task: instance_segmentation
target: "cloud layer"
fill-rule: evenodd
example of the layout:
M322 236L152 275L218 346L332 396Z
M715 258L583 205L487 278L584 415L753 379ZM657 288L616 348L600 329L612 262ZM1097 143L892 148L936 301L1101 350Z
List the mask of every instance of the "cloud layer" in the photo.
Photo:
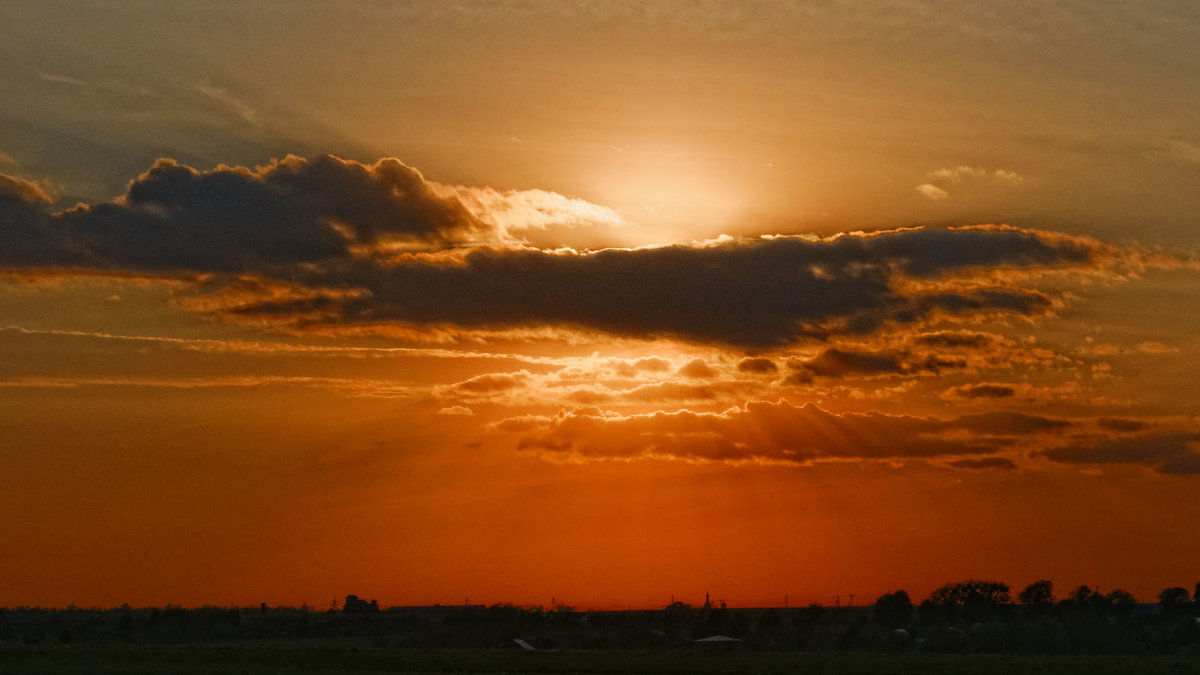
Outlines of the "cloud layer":
M1084 240L1047 237L1037 233L1009 229L907 230L826 240L791 238L737 240L709 246L683 246L584 253L486 247L447 259L412 256L396 260L360 259L295 275L289 280L306 288L337 288L343 293L245 303L233 310L238 316L336 326L385 324L453 326L470 329L503 329L553 325L640 338L669 337L754 350L782 346L804 338L870 334L889 324L911 324L935 317L969 317L992 314L1041 315L1051 310L1055 299L1039 291L987 277L994 270L1041 270L1094 265L1100 248ZM960 282L952 287L926 283L951 278Z
M1014 413L999 413L965 416L949 420L874 412L834 414L811 404L796 406L789 403L753 402L721 413L671 412L622 416L591 409L576 409L551 418L525 418L499 423L499 430L521 431L538 430L521 437L520 449L577 459L629 459L649 457L713 461L772 461L798 464L824 460L919 458L989 455L1011 446L1017 437L1054 432L1070 425L1066 421Z
M292 157L255 169L223 167L204 172L161 159L114 201L48 213L45 195L32 184L11 178L0 184L0 228L7 246L0 250L0 266L28 270L51 268L103 273L161 275L200 279L212 298L204 307L234 318L304 328L397 326L407 329L505 330L559 327L638 338L668 337L753 351L784 346L806 338L871 334L888 325L907 325L941 317L974 317L998 314L1037 316L1051 311L1057 299L1013 277L1061 270L1094 271L1117 253L1091 239L1005 227L899 230L828 238L764 237L640 249L542 250L511 243L506 233L521 228L514 215L527 210L533 228L555 221L602 222L618 216L548 192L517 200L517 195L439 186L393 158L367 165L327 156L309 160ZM855 367L854 359L830 352L807 369L810 374ZM857 359L859 368L882 365Z
M1054 461L1075 464L1127 464L1143 466L1165 474L1186 475L1200 474L1200 434L1193 431L1168 431L1162 432L1112 438L1090 443L1082 443L1044 451L1042 455Z

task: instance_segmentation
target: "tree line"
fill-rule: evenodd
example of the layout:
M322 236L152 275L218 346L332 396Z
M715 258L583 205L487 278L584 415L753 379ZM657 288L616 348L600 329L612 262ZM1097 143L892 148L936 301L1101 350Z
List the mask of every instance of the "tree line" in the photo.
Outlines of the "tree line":
M540 649L734 649L776 651L807 651L1049 653L1145 653L1200 654L1200 583L1190 594L1185 587L1164 588L1154 603L1141 603L1120 588L1106 593L1081 585L1058 599L1051 581L1037 580L1013 596L1010 586L997 581L969 580L944 585L916 604L904 589L884 594L871 605L856 607L729 608L723 604L694 607L678 601L658 610L578 611L571 607L468 606L386 607L353 595L327 609L260 607L65 609L22 608L0 609L0 645L90 643L160 644L230 643L259 641L397 647L513 648L516 637ZM715 643L696 641L716 635L734 639Z

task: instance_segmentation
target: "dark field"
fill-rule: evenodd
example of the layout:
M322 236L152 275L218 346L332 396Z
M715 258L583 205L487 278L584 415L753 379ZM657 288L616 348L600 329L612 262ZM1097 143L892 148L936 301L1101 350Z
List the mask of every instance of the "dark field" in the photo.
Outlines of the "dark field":
M1200 673L1200 657L1077 656L814 654L797 653L566 651L528 652L500 650L417 650L323 647L261 646L73 646L41 647L9 646L0 648L0 674L170 674L407 673L754 673L871 674L932 674L981 675L1023 673L1066 674L1093 674Z

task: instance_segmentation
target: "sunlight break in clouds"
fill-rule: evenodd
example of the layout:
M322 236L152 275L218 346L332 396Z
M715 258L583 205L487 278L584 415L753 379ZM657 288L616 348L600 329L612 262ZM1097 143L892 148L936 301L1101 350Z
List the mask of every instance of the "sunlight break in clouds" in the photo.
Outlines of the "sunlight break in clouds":
M441 196L458 198L474 216L496 228L501 239L518 238L523 231L557 226L568 227L621 227L630 225L616 210L581 199L543 190L515 190L501 191L488 187L451 186L432 183L434 190Z

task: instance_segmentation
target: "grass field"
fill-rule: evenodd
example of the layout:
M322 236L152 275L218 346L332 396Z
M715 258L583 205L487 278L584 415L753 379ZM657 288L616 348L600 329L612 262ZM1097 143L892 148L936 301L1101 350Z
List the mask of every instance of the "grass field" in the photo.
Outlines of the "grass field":
M195 674L386 673L801 673L819 675L905 675L928 674L983 675L1020 673L1089 674L1200 673L1200 658L1195 657L942 655L824 654L798 653L598 652L567 651L539 652L472 650L424 650L275 646L190 646L148 647L120 646L38 647L0 646L0 675L35 674Z

